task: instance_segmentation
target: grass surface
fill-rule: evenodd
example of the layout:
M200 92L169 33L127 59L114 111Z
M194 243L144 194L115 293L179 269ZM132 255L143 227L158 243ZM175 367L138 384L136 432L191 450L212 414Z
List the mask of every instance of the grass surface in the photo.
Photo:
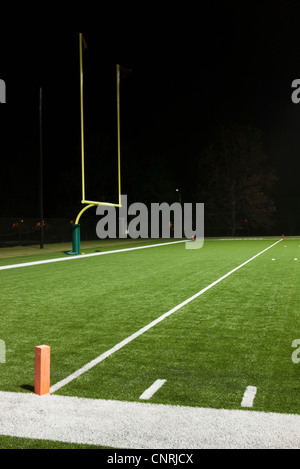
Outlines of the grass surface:
M286 239L273 247L89 371L59 390L57 394L94 398L138 401L141 394L157 379L166 379L164 386L152 397L151 402L166 404L220 408L239 409L247 385L258 387L253 409L267 412L300 413L299 365L292 362L292 341L300 338L299 324L300 240ZM184 243L146 249L0 271L1 283L0 338L6 343L6 363L0 363L0 391L33 392L34 378L34 346L42 344L51 345L51 386L63 379L124 339L274 243L276 239L255 240L206 240L203 249L187 250ZM8 256L0 258L0 265L13 264L54 257L65 256L62 250L51 252L23 252L21 257ZM85 246L85 253L115 248L134 247L137 243L116 245Z
M110 449L107 447L92 445L83 445L79 444L67 443L57 441L39 440L6 436L0 435L0 449L12 449L10 450L19 449L59 449L63 450L72 449Z

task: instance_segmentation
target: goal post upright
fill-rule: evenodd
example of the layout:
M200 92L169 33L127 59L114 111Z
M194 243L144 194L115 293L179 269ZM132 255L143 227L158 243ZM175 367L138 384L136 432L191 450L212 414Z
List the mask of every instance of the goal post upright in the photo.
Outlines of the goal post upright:
M81 133L81 161L82 183L82 201L86 200L85 199L85 176L84 153L84 120L83 97L83 55L82 53L83 37L81 32L79 35L79 48L80 70L80 111Z
M116 66L116 72L117 94L117 126L118 148L118 187L119 203L120 208L121 206L121 162L120 141L120 66L118 63Z

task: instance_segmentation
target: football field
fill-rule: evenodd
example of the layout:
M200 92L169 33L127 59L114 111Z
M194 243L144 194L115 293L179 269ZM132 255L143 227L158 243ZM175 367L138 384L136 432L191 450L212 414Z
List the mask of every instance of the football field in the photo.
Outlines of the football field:
M17 396L21 399L46 399L34 395L34 351L36 345L45 344L51 346L51 379L50 398L82 398L94 402L113 402L130 406L152 404L158 408L187 413L198 409L223 412L236 411L256 415L286 415L296 419L299 426L300 404L299 361L295 341L300 338L299 322L300 318L300 238L207 239L201 249L186 249L185 241L147 240L109 243L99 242L97 246L86 247L82 256L66 256L63 251L17 255L0 256L1 299L0 314L0 338L2 342L2 363L0 358L0 397ZM0 445L5 448L9 436L27 436L26 432L7 430L0 421ZM94 444L114 447L119 441L99 438ZM199 448L203 443L204 427L199 430ZM131 440L129 425L127 439ZM197 431L193 441L197 443Z

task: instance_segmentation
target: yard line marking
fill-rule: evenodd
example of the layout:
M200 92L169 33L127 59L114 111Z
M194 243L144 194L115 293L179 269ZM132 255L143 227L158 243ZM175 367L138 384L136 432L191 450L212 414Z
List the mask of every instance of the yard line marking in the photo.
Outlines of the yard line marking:
M194 300L232 274L277 244L283 240L281 239L246 261L200 291L162 315L153 321L119 343L107 351L103 353L64 379L58 382L54 385L50 387L50 394L56 391L72 381L82 374L89 370L117 351L156 325L186 305Z
M249 407L247 408L253 407L253 403L255 396L257 392L257 388L253 386L248 386L245 392L241 403L241 407Z
M22 267L58 262L70 260L81 259L89 257L99 256L101 255L112 254L137 250L163 246L181 243L185 243L191 240L179 240L181 241L176 241L163 243L159 243L151 245L134 247L132 248L127 248L116 250L92 253L88 254L71 256L59 258L43 260L23 263L19 264L15 264L0 266L0 270L4 270Z
M147 400L151 398L164 384L167 381L164 379L158 379L146 390L145 390L139 398L142 400Z

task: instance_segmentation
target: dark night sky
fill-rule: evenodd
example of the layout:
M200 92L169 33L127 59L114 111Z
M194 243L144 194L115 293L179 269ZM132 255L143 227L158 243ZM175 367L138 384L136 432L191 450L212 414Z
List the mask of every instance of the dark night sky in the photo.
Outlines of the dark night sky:
M51 190L63 191L58 174L64 174L71 168L80 169L79 150L80 143L78 33L82 32L88 44L90 56L95 58L89 78L90 88L87 92L91 108L87 121L87 129L97 129L115 135L115 64L119 63L134 70L122 85L121 105L122 117L122 138L131 142L141 155L137 165L144 166L147 178L148 157L164 158L174 169L177 184L188 198L193 190L194 176L193 166L188 163L195 158L219 123L230 121L252 124L263 132L266 153L279 174L276 191L278 199L287 204L291 198L298 200L298 218L300 194L299 176L300 170L300 106L291 102L291 82L300 76L300 51L299 20L300 6L298 2L286 1L282 2L219 2L209 8L197 8L163 12L159 5L148 6L128 15L114 12L110 15L98 13L97 21L66 27L58 23L42 30L32 27L21 30L9 28L1 34L0 53L0 77L7 82L7 104L1 107L1 170L0 209L5 216L20 216L12 193L16 192L23 208L25 200L38 211L38 89L42 84L44 97L43 110L45 206L48 211ZM40 23L48 16L44 13ZM9 205L13 198L14 206Z

